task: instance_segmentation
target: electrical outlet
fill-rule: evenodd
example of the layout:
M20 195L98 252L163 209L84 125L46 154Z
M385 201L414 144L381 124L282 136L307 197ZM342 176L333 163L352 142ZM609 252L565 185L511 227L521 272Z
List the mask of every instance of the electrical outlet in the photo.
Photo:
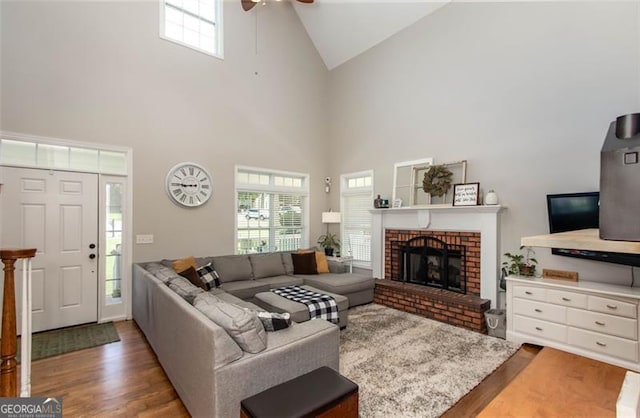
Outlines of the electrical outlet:
M141 235L136 235L136 244L152 244L154 241L154 236L151 234L139 234Z

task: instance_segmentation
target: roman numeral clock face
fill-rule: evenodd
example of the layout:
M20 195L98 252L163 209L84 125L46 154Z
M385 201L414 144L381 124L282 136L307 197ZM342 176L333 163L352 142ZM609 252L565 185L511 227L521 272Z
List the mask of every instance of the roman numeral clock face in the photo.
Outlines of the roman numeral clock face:
M205 168L197 164L188 162L190 163L180 163L173 167L169 172L166 179L166 190L169 196L176 204L186 207L197 207L203 205L212 195L213 189L212 178Z

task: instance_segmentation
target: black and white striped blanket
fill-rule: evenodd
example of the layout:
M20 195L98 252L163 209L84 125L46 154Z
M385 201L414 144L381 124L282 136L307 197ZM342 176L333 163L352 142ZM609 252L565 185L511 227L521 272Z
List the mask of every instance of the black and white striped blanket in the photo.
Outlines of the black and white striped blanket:
M272 292L293 301L305 304L308 307L311 319L318 318L327 320L335 324L339 323L338 307L336 302L331 296L315 292L296 286L288 286L280 288L271 289Z

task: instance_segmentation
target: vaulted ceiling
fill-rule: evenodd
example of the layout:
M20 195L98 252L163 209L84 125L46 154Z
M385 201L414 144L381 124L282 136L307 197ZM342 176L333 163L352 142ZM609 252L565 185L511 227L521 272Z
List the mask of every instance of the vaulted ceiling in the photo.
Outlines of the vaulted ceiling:
M294 8L328 69L331 70L381 42L447 4L450 0L440 1L418 0L317 0L312 4L301 4L293 0Z

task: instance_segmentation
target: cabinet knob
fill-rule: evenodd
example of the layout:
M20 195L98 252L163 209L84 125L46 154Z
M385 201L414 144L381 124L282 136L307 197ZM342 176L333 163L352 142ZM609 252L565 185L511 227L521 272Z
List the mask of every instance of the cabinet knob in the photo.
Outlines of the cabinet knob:
M543 329L541 327L537 327L536 325L535 329L538 331L542 331Z
M571 300L570 298L562 297L562 300L566 302L570 302Z
M606 324L603 322L599 321L595 321L595 324L600 326L604 326Z
M599 346L604 347L608 346L604 343L602 343L598 341L596 341L596 344Z
M536 308L536 309L533 310L538 313L542 313L542 310Z
M615 310L618 308L617 305L611 305L607 304L606 307L610 309Z
M525 294L530 295L532 295L532 292L528 291L525 291Z

